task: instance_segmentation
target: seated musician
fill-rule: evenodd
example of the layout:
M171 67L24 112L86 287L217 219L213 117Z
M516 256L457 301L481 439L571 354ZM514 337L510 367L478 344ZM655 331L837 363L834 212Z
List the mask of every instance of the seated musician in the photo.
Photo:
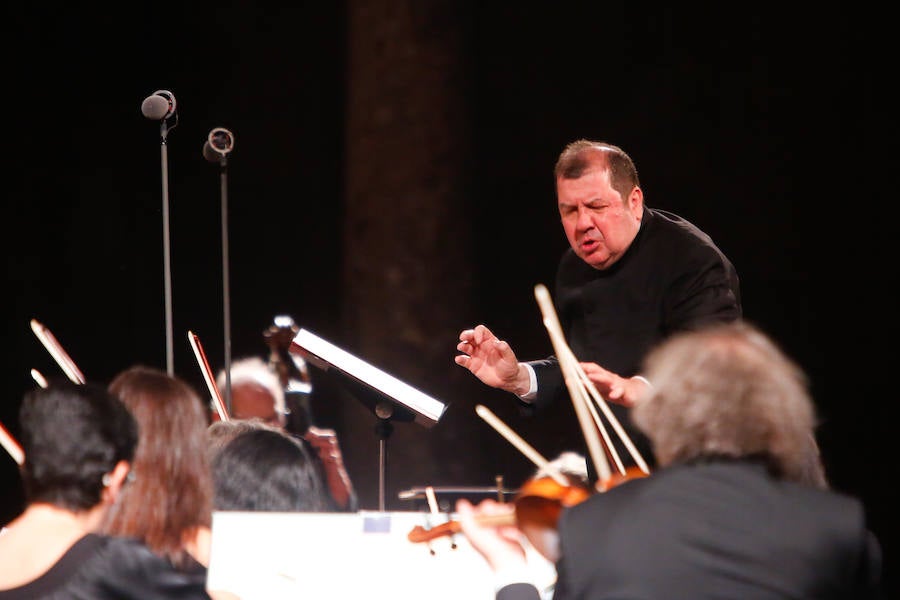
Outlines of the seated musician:
M210 458L214 484L214 509L226 511L323 512L332 510L332 503L314 457L300 440L281 429L268 426L257 420L231 420L214 422L209 426Z
M287 426L289 414L285 400L285 391L279 378L266 362L257 357L245 357L234 361L231 366L230 377L231 403L231 417L238 420L257 419L268 425L287 431L303 442L317 461L321 476L326 483L333 510L344 512L355 512L358 508L357 496L345 467L337 436L334 430L308 425L303 433L288 431ZM217 387L224 392L227 383L223 369L217 376Z
M866 523L864 506L858 499L828 489L814 440L814 410L804 373L764 334L749 324L737 322L675 335L647 355L644 372L653 386L633 408L633 422L650 437L659 468L647 477L627 481L564 509L556 525L560 546L554 599L671 598L881 598L881 547ZM462 531L497 574L497 600L538 599L538 590L529 583L518 527L487 527L485 516L509 510L489 499L476 506L462 499L456 506Z
M138 443L137 424L124 404L100 386L62 382L45 389L37 389L26 394L20 408L21 439L25 460L21 468L27 501L25 511L8 525L0 537L0 596L3 600L80 598L128 600L209 599L205 588L205 574L180 572L167 560L136 539L101 535L95 533L124 486L128 486L130 465Z

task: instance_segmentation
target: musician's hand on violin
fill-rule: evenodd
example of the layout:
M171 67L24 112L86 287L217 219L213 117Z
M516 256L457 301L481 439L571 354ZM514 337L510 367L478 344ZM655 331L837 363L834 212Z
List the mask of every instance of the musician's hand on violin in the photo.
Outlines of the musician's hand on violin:
M527 566L525 549L521 542L522 535L518 528L512 525L499 526L485 523L484 516L509 515L514 509L513 505L486 498L476 506L464 499L459 499L455 506L460 527L469 542L487 561L494 572L524 570Z
M595 363L585 362L580 364L581 368L603 397L607 400L628 407L634 406L640 399L642 395L648 391L649 385L643 378L637 377L625 378L602 367Z
M530 387L530 380L526 368L520 364L515 354L507 342L499 339L485 325L479 325L472 329L463 330L460 334L457 350L464 353L455 357L455 363L466 368L485 384L520 395L527 393Z

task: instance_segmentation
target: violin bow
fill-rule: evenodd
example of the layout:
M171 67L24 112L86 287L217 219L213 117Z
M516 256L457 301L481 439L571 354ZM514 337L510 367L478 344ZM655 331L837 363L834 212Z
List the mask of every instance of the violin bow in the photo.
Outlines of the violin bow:
M3 425L0 422L0 444L15 461L20 467L24 462L24 452L21 446ZM48 388L48 382L37 369L31 368L31 375L34 380L41 388Z
M623 443L638 467L646 474L650 473L649 467L609 407L607 402L603 398L592 381L588 377L579 363L575 360L575 365L584 388L591 396L593 403L587 402L590 413L598 427L603 426L594 406L595 404L600 407L609 422ZM617 463L620 473L625 474L624 468L617 454L610 443L610 450Z
M33 380L42 388L48 388L48 383L45 377L36 369L32 368L30 372Z
M84 376L73 361L60 344L52 332L36 319L32 319L30 323L32 330L36 336L41 342L71 381L78 384L84 384L86 380Z
M503 437L519 450L537 466L547 472L549 476L560 485L566 487L569 483L565 476L557 469L544 457L510 428L491 411L486 407L482 405L477 405L475 410L477 414L497 431Z
M7 452L16 462L20 467L24 462L24 451L18 443L2 424L0 424L0 443Z
M212 372L201 343L198 336L189 330L188 333L188 338L210 393L213 404L221 421L229 421L229 416L223 400L215 382Z
M584 372L566 341L548 290L543 284L537 284L534 292L543 317L543 322L549 334L567 386L593 462L601 481L607 481L611 476L611 469L607 457L607 453L612 456L620 473L625 476L625 469L610 440L609 435L591 400L599 406L632 457L643 472L649 474L649 468L597 389Z

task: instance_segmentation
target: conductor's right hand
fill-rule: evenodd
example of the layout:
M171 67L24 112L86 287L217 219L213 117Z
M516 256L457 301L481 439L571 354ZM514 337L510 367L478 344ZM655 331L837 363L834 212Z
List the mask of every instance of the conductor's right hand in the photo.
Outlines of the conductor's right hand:
M520 363L508 343L498 338L484 325L478 325L473 329L462 330L457 348L462 354L455 357L456 364L465 367L484 383L490 386L514 393L521 396L527 393L530 387L530 379L526 367Z

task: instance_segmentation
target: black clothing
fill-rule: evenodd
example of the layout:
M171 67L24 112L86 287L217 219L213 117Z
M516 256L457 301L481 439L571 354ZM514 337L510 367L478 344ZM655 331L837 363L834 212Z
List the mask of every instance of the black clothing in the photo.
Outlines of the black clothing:
M553 599L611 600L638 599L700 600L725 597L746 600L832 599L861 600L881 598L882 548L867 527L863 505L854 497L773 478L759 462L722 460L662 469L646 478L629 481L563 511L558 522L561 551ZM501 589L496 598L519 600L539 598L535 587L519 584Z
M210 600L205 588L207 569L198 563L189 572L178 571L166 559L155 554L141 542L128 538L87 534L79 540L44 574L23 586L0 591L0 600Z
M533 585L525 583L513 583L503 587L496 592L495 600L541 600L541 597L537 589Z
M607 270L597 270L586 263L570 248L563 254L557 272L554 303L567 342L579 362L593 362L625 378L637 374L645 354L655 345L675 332L692 329L711 323L738 320L742 315L739 280L734 266L707 235L690 222L669 212L645 207L640 230L625 254ZM530 411L539 411L554 401L571 402L555 356L544 360L530 362L537 376L538 390ZM610 402L610 407L646 461L652 466L652 453L646 438L631 425L626 408ZM616 447L626 465L634 463L622 445ZM593 466L589 459L588 465L593 478Z

